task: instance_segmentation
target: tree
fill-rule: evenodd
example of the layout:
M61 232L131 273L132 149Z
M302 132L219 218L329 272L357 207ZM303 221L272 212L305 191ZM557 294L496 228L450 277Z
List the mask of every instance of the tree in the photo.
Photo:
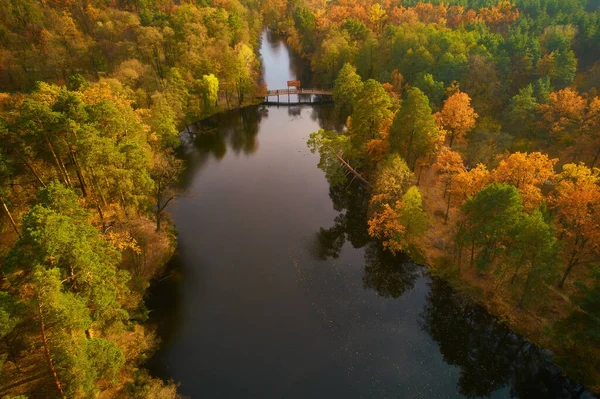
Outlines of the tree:
M412 169L414 169L417 159L427 156L435 151L438 140L438 131L435 125L435 121L430 109L428 99L420 89L413 87L407 91L405 100L403 100L400 112L396 116L390 130L390 137L391 145L393 150L402 154Z
M402 205L399 219L400 223L404 227L409 239L422 235L427 230L428 224L428 217L423 208L422 198L419 189L415 186L411 186L402 197Z
M469 200L461 207L464 218L460 223L456 239L460 243L471 243L471 265L473 265L476 248L480 250L477 260L477 269L485 269L493 262L497 255L503 253L504 244L510 239L510 233L515 225L519 223L523 213L521 199L516 188L507 184L491 183Z
M562 254L566 267L558 286L562 289L568 277L576 266L597 261L600 257L600 214L600 188L597 183L597 175L592 174L585 166L576 167L572 165L565 165L556 189L554 203L557 213L557 229L560 234L562 246Z
M406 228L400 221L403 205L401 199L414 182L414 176L402 158L394 154L380 164L378 169L373 187L373 193L369 205L369 235L381 239L385 248L394 253L408 249L408 243L406 236ZM412 210L417 208L415 195L410 195Z
M175 113L166 96L160 93L156 93L152 98L151 116L149 122L149 124L160 139L160 143L163 148L178 146L179 141L178 132L175 122L176 118Z
M444 82L435 80L433 75L429 73L419 74L414 84L418 88L428 97L429 101L433 108L438 109L441 104L443 99L445 95L445 87Z
M346 182L348 173L352 173L356 179L357 178L367 184L369 183L357 170L360 165L360 158L357 152L352 146L350 141L350 137L333 131L326 131L322 129L317 132L311 133L310 138L307 143L311 153L319 152L320 156L318 167L325 172L326 177L331 186ZM352 162L354 167L350 166Z
M16 337L12 339L9 337L11 334L22 321L22 310L20 304L8 293L0 291L0 340L3 340L6 346L8 353L8 355L18 370L18 366L15 352L14 354L13 344ZM0 356L0 369L2 368L3 358ZM16 333L12 335L19 335Z
M519 90L519 93L513 97L510 101L506 117L507 125L513 133L519 137L528 138L533 138L538 104L534 94L533 86L530 84Z
M478 116L470 105L470 97L465 93L458 91L449 97L445 102L442 110L435 115L439 127L448 131L449 135L449 146L451 149L454 140L460 141L464 139L465 134L473 127Z
M456 152L451 150L447 147L443 147L437 157L434 167L439 173L443 175L444 187L444 198L447 194L447 208L444 223L447 223L450 207L452 194L454 190L452 186L455 177L464 174L466 171L462 157Z
M516 265L511 280L513 284L519 273L525 269L526 276L522 292L518 303L518 307L522 307L527 296L530 296L534 289L540 287L539 283L544 281L553 276L553 272L556 264L556 258L558 246L551 224L545 221L542 213L538 208L534 212L521 218L515 229L514 240L510 250L511 260L510 264Z
M219 80L212 74L204 75L201 80L202 84L202 94L204 106L205 111L210 109L217 104L218 93L219 87Z
M351 139L354 147L363 153L367 152L368 143L372 140L383 137L387 139L388 130L390 125L393 114L391 109L392 105L391 101L381 84L372 79L368 79L364 84L355 102L351 125Z
M333 97L336 109L341 116L345 118L353 113L353 107L357 97L362 90L363 83L355 68L351 64L346 63L339 72L334 84L333 93Z
M365 40L360 48L356 57L356 62L358 73L365 79L374 79L378 78L381 63L379 55L380 53L378 40L372 35Z
M90 215L80 205L74 192L57 183L52 183L39 191L36 204L23 216L23 230L22 237L16 244L9 255L9 266L13 268L17 267L25 271L31 271L39 265L48 265L60 272L60 276L71 293L75 293L89 307L92 320L100 327L124 321L128 314L121 308L119 301L128 291L125 284L129 278L128 273L117 268L121 256L99 233L90 223Z
M414 184L414 175L408 167L405 161L398 154L391 154L385 161L380 164L376 173L372 190L372 195L370 203L370 209L376 212L381 205L386 203L393 204L401 200L406 191Z
M542 104L538 107L542 117L541 126L548 131L548 141L549 145L553 141L557 141L567 145L570 145L574 143L573 135L580 127L586 106L586 101L574 90L570 88L566 88L557 92L552 92L549 96L549 102L546 104Z
M172 152L166 152L157 154L154 163L151 174L155 184L154 195L155 201L156 231L161 231L161 216L164 209L168 206L170 202L176 199L180 192L178 185L179 179L183 169L183 162L175 157Z
M492 174L492 181L500 183L507 183L512 185L518 189L524 204L526 208L533 209L540 205L541 201L543 200L542 187L546 182L552 180L555 174L554 166L559 159L551 159L545 154L538 152L527 154L528 153L515 152L505 159L501 161Z
M245 94L249 93L255 81L257 73L256 69L258 64L256 56L250 47L240 42L235 48L236 55L234 72L234 76L238 97L238 101L241 106L243 102Z

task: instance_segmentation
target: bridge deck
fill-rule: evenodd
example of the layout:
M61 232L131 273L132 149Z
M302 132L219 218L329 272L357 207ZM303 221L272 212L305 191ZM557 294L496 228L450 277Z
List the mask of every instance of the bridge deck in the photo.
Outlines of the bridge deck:
M289 88L291 89L286 89L268 90L265 97L277 96L282 95L299 95L297 94L308 95L312 94L315 95L323 95L332 96L332 90L315 89L309 88L302 88L298 89L294 88Z

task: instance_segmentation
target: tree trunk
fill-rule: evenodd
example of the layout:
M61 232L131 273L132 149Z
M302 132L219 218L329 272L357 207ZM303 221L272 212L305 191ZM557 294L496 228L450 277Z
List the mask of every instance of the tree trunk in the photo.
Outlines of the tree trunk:
M368 186L372 185L359 173L353 168L342 158L340 154L335 154L335 155L340 162L351 172L360 180Z
M5 336L4 339L7 346L8 353L10 357L12 362L14 363L15 367L18 372L21 372L17 362L16 357L14 354L14 353L11 342L9 341L8 336Z
M449 212L451 197L451 192L449 192L448 195L447 208L445 217L444 224L448 224L447 223Z
M452 148L452 146L454 138L454 132L451 132L449 146L449 148Z
M160 219L161 213L161 185L159 180L158 185L157 192L156 213L156 230L158 233L161 229L161 217Z
M600 157L600 147L596 152L594 157L592 161L591 167L594 168L596 163Z
M54 382L56 387L60 394L63 399L66 397L64 392L55 367L52 359L50 350L45 329L45 324L42 310L42 306L41 299L38 292L37 298L38 300L38 313L40 320L40 325L41 335L44 347L44 352L47 363L53 376Z
M78 291L78 288L77 283L75 279L75 276L72 264L69 264L68 268L69 278L72 281L73 285L73 289L74 291Z
M21 157L23 162L25 165L32 173L36 179L40 184L42 187L46 187L45 183L35 171L31 165L26 161L24 157Z
M419 170L418 177L416 185L419 186L420 182L420 180L422 173L423 166L421 163Z
M564 273L562 278L558 285L558 288L562 289L567 278L570 273L577 262L576 255L578 251L577 250L577 244L579 237L577 237L573 251L569 260L567 268Z
M471 253L470 260L470 265L471 269L473 267L474 259L475 241L476 240L472 239Z
M73 163L75 167L76 174L78 178L82 192L83 197L87 197L86 185L83 177L82 172L77 160L75 152L72 148L70 151L71 160Z
M518 305L518 306L521 310L523 307L525 296L529 287L532 271L533 273L535 257L534 259L533 257L531 264L531 268L527 276L527 277L523 291Z
M73 185L66 167L64 163L60 157L59 156L59 161L66 180L69 187L72 187Z
M511 279L511 284L515 284L514 283L515 280L521 265L524 260L525 256L525 254L524 253L520 260L517 264L515 270L515 271Z
M12 226L19 238L21 238L21 236L17 226L14 219L5 202L3 198L1 197L0 196L0 201L5 211L8 216Z
M572 260L571 260L568 265L566 270L561 279L558 285L558 288L561 289L563 288L567 278L570 273L574 267L575 266L575 262Z
M69 187L69 183L65 173L62 168L61 163L50 142L46 137L46 142L49 149L52 155L54 160L60 176L61 176L64 183Z
M415 128L413 128L413 129L410 136L407 150L406 161L408 164L410 161L410 159L412 151L412 147L413 139L415 132Z

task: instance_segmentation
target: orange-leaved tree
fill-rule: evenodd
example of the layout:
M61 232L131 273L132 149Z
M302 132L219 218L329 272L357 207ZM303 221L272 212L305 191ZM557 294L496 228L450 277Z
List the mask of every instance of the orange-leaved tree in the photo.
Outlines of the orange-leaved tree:
M534 209L542 202L543 198L541 187L546 182L552 180L555 175L554 166L558 160L556 159L549 159L547 155L539 152L528 153L516 152L500 162L498 166L492 173L492 181L500 183L507 183L516 187L519 191L526 209Z
M600 180L598 170L591 170L583 165L566 164L563 168L563 172L559 175L560 182L556 185L554 204L557 214L556 220L566 268L558 286L562 288L566 280L575 267L582 264L587 264L600 260L600 188L598 184Z
M446 100L441 111L435 114L437 124L439 128L448 132L449 138L449 142L448 146L451 148L455 140L459 141L463 140L466 133L475 126L478 115L471 106L471 99L467 93L457 91Z

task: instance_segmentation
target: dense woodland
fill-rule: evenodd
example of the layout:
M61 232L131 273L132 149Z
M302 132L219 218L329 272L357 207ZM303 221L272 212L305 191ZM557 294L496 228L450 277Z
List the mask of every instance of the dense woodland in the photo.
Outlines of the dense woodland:
M346 130L314 132L309 142L334 190L353 181L367 195L368 233L392 253L404 252L431 265L433 270L486 305L491 312L533 341L554 350L556 362L578 381L598 391L600 387L600 174L600 33L598 0L451 0L444 2L338 0L334 1L293 0L173 2L169 1L72 1L0 0L0 241L2 268L0 299L0 396L176 398L176 385L151 378L141 365L157 344L151 330L143 324L149 314L142 301L149 280L160 272L174 248L173 229L161 222L165 208L181 194L177 184L183 165L176 155L178 132L191 122L226 108L246 104L262 93L256 48L264 24L287 35L289 45L309 60L319 86L333 88L336 111L346 122Z
M222 109L246 104L259 90L259 64L256 52L263 21L255 5L234 0L176 4L170 1L67 1L1 0L0 5L0 99L0 257L1 261L0 320L0 397L81 397L176 398L176 385L150 377L141 365L158 344L152 330L142 323L149 317L143 299L150 280L160 275L176 244L172 228L163 222L165 208L182 194L177 184L183 165L177 156L178 133L185 125Z
M434 272L452 281L454 286L471 294L494 314L533 341L554 350L555 360L571 376L598 391L600 384L600 169L600 101L597 90L600 85L600 13L597 1L533 1L363 2L343 0L328 2L279 3L275 1L266 3L265 21L288 35L289 44L308 59L320 85L333 88L336 111L347 120L344 132L320 131L312 134L308 144L320 157L320 166L333 186L359 182L370 190L367 208L368 232L392 253L404 252L431 265Z

